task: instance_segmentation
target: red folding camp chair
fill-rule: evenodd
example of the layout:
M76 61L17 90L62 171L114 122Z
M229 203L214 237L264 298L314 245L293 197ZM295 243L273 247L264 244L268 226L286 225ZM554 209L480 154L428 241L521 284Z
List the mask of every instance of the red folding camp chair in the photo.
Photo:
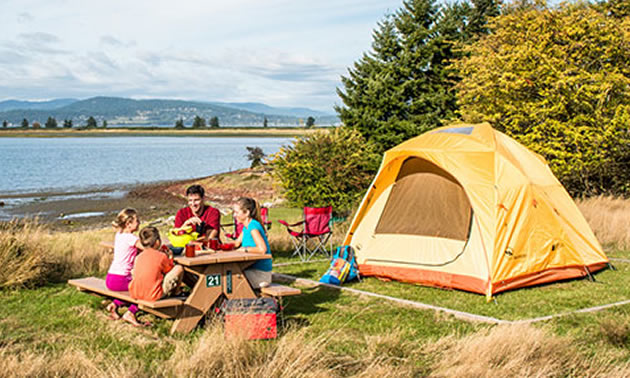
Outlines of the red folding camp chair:
M332 213L332 206L318 208L304 207L304 220L294 224L289 224L283 220L277 221L286 227L295 248L295 250L292 256L298 255L302 261L308 261L315 253L319 252L330 258L331 253L327 249L326 245L330 240L330 251L332 251L332 242L331 238L332 232L330 224ZM302 230L298 231L291 229L302 224L303 226Z
M228 224L221 224L221 227L226 237L235 240L239 237L241 233L243 228L243 224L239 223L234 217L233 222ZM271 223L268 219L269 211L267 207L261 207L260 210L261 219L263 227L268 231L271 227ZM225 229L231 227L233 228L233 232L229 233Z
M269 209L266 207L261 207L260 209L260 213L262 224L262 225L266 230L270 230L272 224L270 220L269 219Z

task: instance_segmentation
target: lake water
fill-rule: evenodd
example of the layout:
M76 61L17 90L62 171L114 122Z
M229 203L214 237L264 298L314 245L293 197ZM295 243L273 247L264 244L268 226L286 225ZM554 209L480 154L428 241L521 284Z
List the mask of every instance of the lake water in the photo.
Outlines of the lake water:
M22 195L33 198L39 193L66 193L70 196L82 196L81 192L109 188L108 195L122 195L110 189L134 184L195 178L248 167L246 146L262 148L265 154L275 153L282 146L290 143L291 138L208 137L82 137L78 138L0 138L0 200L10 205L27 199Z

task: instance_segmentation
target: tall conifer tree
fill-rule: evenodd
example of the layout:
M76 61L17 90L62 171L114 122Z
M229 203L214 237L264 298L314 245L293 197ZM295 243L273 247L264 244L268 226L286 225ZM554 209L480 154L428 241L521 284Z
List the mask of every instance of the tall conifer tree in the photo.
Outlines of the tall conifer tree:
M395 14L388 16L378 24L378 28L373 34L372 52L367 53L348 70L348 75L341 78L344 89L336 89L344 105L335 108L345 126L358 130L368 141L377 145L377 151L381 152L423 132L441 125L444 120L454 117L457 106L454 86L459 78L450 63L461 54L456 44L464 42L484 32L486 16L498 13L498 8L494 0L476 0L472 4L464 3L438 7L434 0L407 0Z

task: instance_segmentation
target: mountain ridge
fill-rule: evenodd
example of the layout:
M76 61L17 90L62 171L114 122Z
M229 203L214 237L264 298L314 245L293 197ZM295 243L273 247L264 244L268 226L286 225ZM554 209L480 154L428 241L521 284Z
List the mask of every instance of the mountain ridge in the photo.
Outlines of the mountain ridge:
M255 102L239 103L227 103L164 99L144 99L140 100L118 97L97 96L82 100L61 99L42 102L9 100L0 102L0 108L21 103L31 108L0 110L0 119L8 121L12 126L18 126L24 118L31 123L36 121L43 125L49 117L54 117L60 125L65 119L72 119L75 126L84 124L91 115L101 124L105 120L110 126L171 126L181 118L186 126L191 125L196 116L206 119L208 124L211 117L218 117L221 126L262 126L265 118L270 126L296 126L303 125L308 117L314 117L317 125L331 125L340 122L336 116L306 108L278 108ZM35 108L40 104L45 108Z

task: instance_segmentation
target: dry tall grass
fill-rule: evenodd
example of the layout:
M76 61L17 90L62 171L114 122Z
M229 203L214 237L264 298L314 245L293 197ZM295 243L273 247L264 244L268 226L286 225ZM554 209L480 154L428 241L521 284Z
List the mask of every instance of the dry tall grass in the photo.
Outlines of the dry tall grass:
M621 249L630 249L630 200L611 196L600 196L577 201L578 206L600 242L604 245Z
M224 338L221 325L215 323L208 326L197 340L169 339L175 346L175 351L166 361L145 366L138 360L110 356L107 360L103 354L84 352L72 349L59 352L45 351L36 353L19 349L15 346L0 347L0 377L57 376L141 377L158 376L189 377L206 376L229 377L378 377L434 376L439 377L485 377L508 376L545 377L586 376L625 377L630 375L630 363L620 363L603 356L590 356L580 351L572 339L557 336L546 330L529 325L501 326L482 330L464 337L448 336L419 346L396 332L375 336L368 336L356 341L366 345L361 356L353 357L333 350L334 343L351 341L350 335L344 335L342 330L333 331L316 336L309 336L305 329L288 331L275 341L250 341L238 338ZM136 342L142 343L146 336L138 335Z
M600 358L585 358L576 348L572 340L553 335L544 329L540 329L530 325L510 325L484 330L462 338L446 337L427 347L427 353L436 357L431 375L440 376L475 377L546 377L587 376L626 377L630 375L630 363L616 364Z
M96 355L88 356L82 351L71 349L65 350L59 354L54 354L50 352L36 353L29 351L22 351L12 348L0 348L0 378L9 377L113 377L118 378L148 376L137 362L127 360L114 362L107 362L101 357Z
M118 360L106 359L102 353L88 353L72 349L56 353L51 351L32 352L19 349L15 346L0 347L0 377L57 377L61 376L82 377L150 377L154 376L185 377L210 376L223 377L372 377L386 378L418 375L412 359L397 355L406 341L397 334L377 338L372 347L368 347L364 356L355 359L339 353L331 352L329 347L333 341L333 332L309 338L304 330L289 330L276 341L251 341L236 337L224 338L221 324L215 323L208 326L200 337L194 341L170 339L175 345L175 351L168 360L151 366L141 366L140 361L126 359ZM144 339L140 334L135 342L142 343Z
M341 377L349 376L366 377L390 377L411 376L415 373L411 359L395 358L387 353L374 353L382 350L373 348L360 358L354 358L331 352L328 348L333 341L338 339L332 331L313 338L308 337L305 329L288 331L275 342L253 342L237 337L224 338L221 325L215 323L208 328L202 336L193 344L180 343L160 374L190 377L195 376L244 377ZM394 345L404 344L404 339L394 336L391 340L390 350L399 350Z
M111 258L98 244L103 231L88 231L73 233L51 233L47 227L41 224L35 219L2 223L0 227L0 264L3 268L0 272L0 288L6 287L34 286L51 281L58 281L87 273L104 271L107 267Z

